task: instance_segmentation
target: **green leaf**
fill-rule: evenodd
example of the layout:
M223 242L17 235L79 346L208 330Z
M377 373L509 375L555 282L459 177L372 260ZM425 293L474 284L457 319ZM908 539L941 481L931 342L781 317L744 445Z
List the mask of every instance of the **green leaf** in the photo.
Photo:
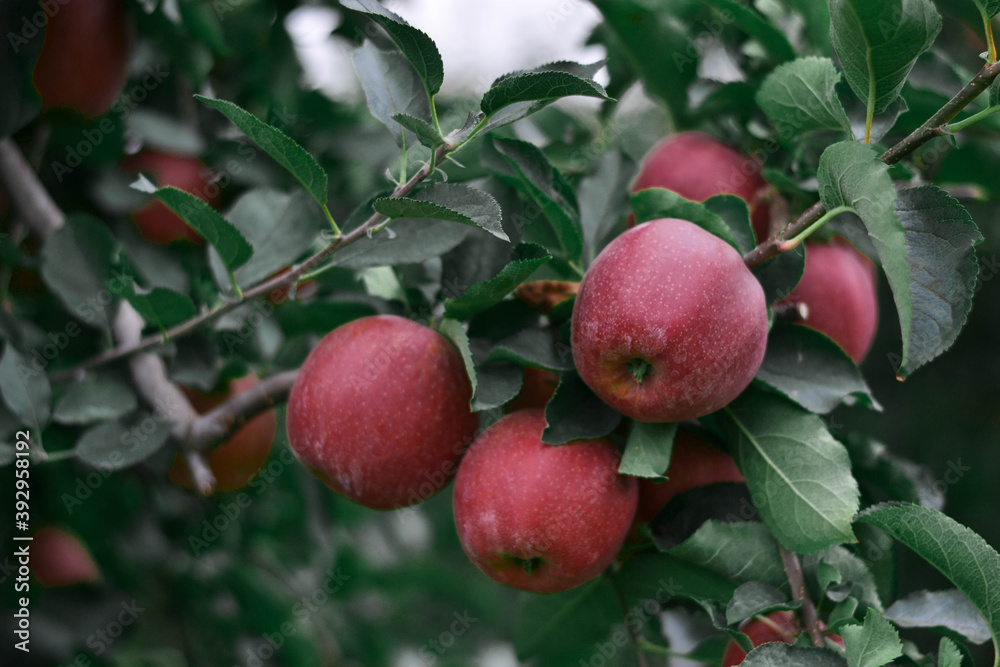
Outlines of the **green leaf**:
M300 191L293 194L263 188L250 190L241 195L225 213L225 218L237 228L254 248L254 254L249 261L234 272L238 284L243 288L251 287L294 263L309 250L312 243L322 231L328 231L325 218L320 210L307 194ZM210 254L210 263L218 284L228 286L228 277L218 254L213 250Z
M821 419L780 397L761 392L750 391L745 393L722 412L723 423L737 444L738 464L763 519L779 542L787 549L804 554L820 551L834 545L855 540L850 521L859 507L859 489L851 473L850 460L844 447L832 437Z
M636 604L651 599L664 604L676 597L697 601L709 600L724 604L732 598L736 585L726 578L710 570L679 559L668 554L647 552L636 554L627 559L615 575L615 579L630 604Z
M929 469L896 455L884 444L874 439L856 434L852 434L843 440L849 451L855 476L863 484L870 484L887 495L889 499L914 503L940 510L944 508L945 500L943 486L937 483L938 479ZM970 469L962 464L962 459L949 461L951 469L961 474Z
M859 98L868 102L876 114L881 113L897 98L917 58L932 45L942 27L942 20L931 0L881 0L875 3L868 0L828 0L831 14L831 40L843 67L849 84Z
M736 246L741 254L745 254L751 250L757 245L754 231L750 218L749 208L744 200L737 196L725 194L716 195L705 200L703 204L708 211L718 216L725 222L736 241Z
M391 118L404 128L414 133L420 143L429 148L434 149L446 142L438 131L428 122L420 118L415 117L406 113L399 112L391 114Z
M120 418L137 409L137 399L131 388L123 382L111 378L89 377L74 385L62 396L56 405L52 417L54 421L63 424L78 425Z
M50 234L43 244L41 252L41 276L46 285L57 295L69 312L88 324L109 332L112 318L112 302L106 284L113 274L113 259L117 252L116 241L105 224L89 216L83 215L70 215L63 226Z
M956 643L947 637L942 637L939 646L937 667L962 667L963 663L963 656Z
M87 430L80 438L75 446L74 453L78 459L94 467L111 471L120 470L136 464L146 459L161 448L169 438L173 423L144 412L139 412L124 420L104 422Z
M42 14L40 27L29 20L40 10L38 3L31 0L9 0L0 4L0 26L4 26L4 39L7 46L0 51L0 88L4 102L0 107L0 140L5 139L18 131L38 115L40 108L40 97L33 83L33 71L40 51L45 40L44 28L49 14ZM25 25L31 30L32 38L25 36Z
M437 219L401 219L393 222L388 228L369 238L362 238L338 251L333 257L334 263L339 266L352 269L403 264L416 264L438 257L461 243L471 231L470 226Z
M827 414L843 403L851 405L859 402L868 406L877 406L859 369L840 347L824 335L804 326L776 325L769 334L768 345L764 360L757 374L756 379L810 411L821 414Z
M841 632L847 655L848 667L880 667L903 655L902 644L894 627L877 610L869 608L863 625L849 625L842 628Z
M514 634L514 647L519 661L526 661L532 658L539 658L542 664L575 664L576 660L594 651L594 641L605 637L613 624L622 620L615 593L608 579L604 577L598 577L583 585L565 592L547 595L527 595L522 598L522 604L518 614Z
M618 150L613 150L602 156L597 162L595 169L581 181L578 191L580 216L585 248L585 259L588 264L600 252L615 226L628 211L628 195L629 185L635 176L637 165Z
M434 96L440 89L444 79L444 71L441 56L434 42L426 33L410 25L404 20L374 0L341 0L341 4L344 8L364 13L383 27L412 65L426 88L428 97Z
M677 423L646 423L633 421L618 472L618 474L663 480L670 464L677 428Z
M764 290L767 304L773 304L787 297L794 289L801 280L805 267L805 244L801 244L795 249L781 253L774 258L755 268L753 272Z
M752 581L741 585L734 593L726 608L726 621L731 625L735 625L758 614L767 614L771 612L784 610L791 611L797 610L802 604L798 601L790 601L787 595L779 589L760 582Z
M877 527L910 548L944 575L967 597L982 615L992 634L995 653L1000 661L1000 589L996 585L997 575L1000 571L1000 556L982 537L938 511L912 504L883 504L865 510L857 516L856 521Z
M503 229L500 205L488 192L460 184L438 183L423 189L414 198L402 197L376 199L372 207L378 212L390 218L429 218L457 222L481 228L502 240L510 241Z
M830 53L830 28L831 20L829 7L826 2L818 2L814 0L786 0L788 4L800 14L805 21L806 29L815 48L820 53Z
M529 277L539 268L550 261L552 257L546 249L536 244L522 243L517 246L514 251L515 258L495 276L487 281L479 282L471 286L458 298L445 300L446 316L461 320L467 320L475 314L489 308L502 300Z
M648 94L664 102L676 120L685 117L688 107L688 87L697 79L699 56L698 48L688 33L688 27L668 10L641 0L591 0L603 16L606 26L613 36L617 46L624 50L634 70L640 76Z
M458 350L461 356L470 380L472 391L472 397L470 400L470 406L473 404L477 390L477 374L470 347L468 336L460 321L445 318L447 319L442 320L438 328L439 333L451 340Z
M376 314L374 308L367 303L327 300L308 302L295 300L285 302L280 309L276 310L275 315L284 331L290 336L310 333L320 335L324 335L345 323L367 316Z
M941 189L931 186L901 190L895 208L904 229L913 306L912 327L904 341L904 361L899 370L900 376L907 376L951 347L965 323L971 308L979 271L975 248L983 238L967 210L954 198Z
M783 33L760 14L748 6L740 3L735 0L701 0L706 4L716 9L730 21L760 43L771 55L775 59L781 62L793 60L796 56L795 50Z
M675 218L689 221L725 241L739 251L739 246L729 226L723 218L710 211L704 204L691 201L672 191L660 188L649 188L630 195L630 203L638 224L663 218Z
M24 424L37 432L48 423L50 416L51 386L44 372L33 367L11 344L7 342L3 356L0 360L0 395L13 413Z
M522 388L523 380L522 368L514 363L506 362L489 362L476 367L477 387L472 404L472 409L477 412L493 409L501 406L516 397Z
M815 571L817 576L817 584L820 569L832 570L836 572L837 583L841 585L850 585L851 595L862 604L880 611L884 608L878 593L874 576L868 563L843 546L835 546L825 551L803 557L803 566L807 573Z
M987 18L992 19L996 17L1000 12L1000 0L973 0L980 9L981 11L985 12Z
M698 566L739 584L755 580L787 591L787 580L777 543L764 525L756 522L742 523L724 523L714 520L708 520L699 527L695 533L681 544L673 547L667 551L670 556Z
M431 116L430 105L426 91L418 75L404 55L398 51L382 51L371 42L367 41L353 53L354 66L365 93L367 104L371 114L390 130L397 145L412 144L412 138L405 134L398 117L404 116L428 120Z
M990 629L969 598L959 590L951 589L940 591L917 591L893 603L885 612L885 617L901 628L925 628L950 631L958 634L974 644L982 644L990 640Z
M518 74L504 79L486 92L480 103L481 110L488 118L504 107L520 102L551 101L564 97L577 95L598 98L604 100L610 99L601 85L592 80L582 78L567 72L549 71Z
M802 646L791 646L778 642L772 642L761 645L750 652L741 664L741 667L847 667L846 661L835 653L826 649Z
M831 58L807 57L782 65L766 77L756 95L756 102L768 116L783 137L791 139L810 132L829 130L850 132L851 124L846 112L837 95L836 88L842 77Z
M542 211L551 223L567 260L578 265L582 256L582 232L575 205L566 189L563 177L549 162L539 148L527 142L496 137L493 141L493 146L504 159L507 168L521 189Z
M298 144L276 128L263 122L258 118L231 102L195 95L196 99L217 110L225 116L251 140L300 181L305 188L320 205L327 205L327 175L312 156Z
M622 416L607 405L597 397L575 372L566 372L561 375L559 384L554 395L545 408L547 426L543 433L542 441L548 444L559 445L578 440L585 440L602 438L612 433L621 421Z
M553 371L569 371L574 369L572 353L569 347L555 338L551 333L535 328L526 328L501 341L489 352L486 361L510 361L522 366L528 366Z
M144 291L139 291L134 281L127 281L122 283L121 295L130 303L146 322L157 327L162 333L171 327L192 318L197 312L195 305L189 296L174 291L167 288L157 287Z
M132 185L136 189L155 193L156 197L179 216L215 248L226 267L232 272L249 261L253 254L253 248L238 230L207 203L196 196L171 186L157 189L141 175L139 181Z

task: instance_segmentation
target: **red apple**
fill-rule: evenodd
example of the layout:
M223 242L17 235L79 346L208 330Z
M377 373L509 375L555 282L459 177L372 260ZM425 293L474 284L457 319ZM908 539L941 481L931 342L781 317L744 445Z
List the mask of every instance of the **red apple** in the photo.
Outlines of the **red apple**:
M43 587L59 587L94 581L99 578L99 572L88 550L77 538L62 530L51 526L46 526L39 530L34 536L30 549L30 564L33 575Z
M216 490L226 492L244 488L267 461L277 429L277 419L274 410L268 410L260 413L246 422L226 441L211 451L206 459L216 479ZM231 381L226 389L208 394L185 387L184 392L199 413L206 413L233 396L245 392L258 384L259 380L253 376L246 376ZM190 489L194 486L189 469L183 457L178 453L168 474L169 479L179 486Z
M763 290L733 247L687 220L664 219L641 224L616 238L599 255L588 270L577 295L572 320L573 358L581 378L607 404L629 417L644 422L684 421L705 415L726 406L749 384L763 360L768 333L767 310Z
M526 409L544 408L554 394L559 382L558 376L550 371L525 366L523 370L523 381L520 393L506 405L506 411L511 412Z
M639 173L632 185L631 192L652 188L662 188L670 190L689 200L700 202L717 195L728 194L739 196L747 202L751 212L753 225L759 239L767 238L770 222L769 208L760 200L759 193L768 186L761 175L762 169L759 161L742 153L710 136L700 132L685 132L667 138L655 146L645 157ZM634 217L630 217L630 226L634 225Z
M197 196L215 208L217 204L218 192L216 186L206 179L207 167L199 160L193 157L168 153L146 148L137 154L126 157L122 162L122 168L128 172L144 172L153 174L153 180L158 187L173 186ZM200 244L202 238L178 216L159 200L153 200L132 213L132 217L144 239L154 243L165 244L182 240Z
M722 482L745 482L744 478L729 455L698 437L684 430L680 430L675 439L666 481L660 482L644 479L639 481L639 502L636 518L637 523L649 522L677 495L695 488Z
M329 333L308 356L291 391L287 415L287 428L291 447L303 464L335 491L356 502L375 509L391 509L419 503L444 487L455 473L458 461L478 429L479 416L470 410L471 385L459 352L442 334L398 316L369 316L344 325Z
M806 243L806 263L803 276L797 287L780 304L800 304L801 323L825 334L840 346L858 364L866 357L874 338L878 324L877 277L874 264L843 238L835 237L831 243Z
M121 0L71 0L67 2L50 3L53 12L48 20L43 44L33 72L33 80L42 100L43 109L64 108L74 110L87 117L94 117L105 113L110 108L125 83L130 38L124 4Z
M638 494L636 479L617 475L620 452L610 440L580 441L549 447L540 440L546 424L543 410L524 410L507 415L481 434L471 446L458 471L453 500L456 527L464 551L478 568L499 583L538 593L551 593L573 588L600 574L617 556L634 517Z
M792 645L802 630L794 613L786 611L780 611L771 613L762 618L755 618L749 619L742 624L741 629L750 639L755 648L766 643L781 642ZM733 641L729 641L720 667L734 667L742 663L748 655ZM843 648L844 644L842 638L829 632L825 637Z

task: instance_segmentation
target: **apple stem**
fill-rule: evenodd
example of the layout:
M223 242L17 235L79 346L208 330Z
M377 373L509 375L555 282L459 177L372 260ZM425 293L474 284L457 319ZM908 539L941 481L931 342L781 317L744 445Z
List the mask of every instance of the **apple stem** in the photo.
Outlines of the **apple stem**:
M637 383L642 383L652 370L652 365L644 359L640 358L635 358L630 360L627 364L628 369Z
M801 608L800 612L807 631L814 646L823 647L824 641L819 625L818 613L812 601L808 596L799 558L797 554L779 545L779 549L794 599L801 602Z

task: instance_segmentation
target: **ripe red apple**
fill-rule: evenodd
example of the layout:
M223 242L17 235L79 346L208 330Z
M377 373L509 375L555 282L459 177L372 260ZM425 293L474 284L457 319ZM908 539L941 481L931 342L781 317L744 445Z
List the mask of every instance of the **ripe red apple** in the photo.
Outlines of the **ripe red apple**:
M744 622L740 628L750 639L755 648L765 643L780 642L792 644L803 631L794 613L786 611L780 611L771 613L762 618L752 618ZM733 641L729 641L720 667L734 667L742 663L748 655ZM843 648L844 644L841 637L829 632L825 637Z
M152 173L155 184L160 187L173 186L197 196L215 208L217 204L218 194L217 187L206 179L207 167L199 160L193 157L168 153L150 149L146 149L122 160L122 168L128 172L140 172ZM154 243L165 244L182 240L198 244L202 243L201 237L178 216L159 200L153 200L133 212L132 216L143 238Z
M662 188L670 190L689 200L700 202L717 195L730 194L738 196L747 202L751 212L753 225L758 238L762 240L768 236L770 217L768 208L760 199L759 193L768 186L761 175L762 169L759 161L738 151L709 135L699 132L685 132L668 137L655 146L645 157L639 173L632 185L631 192L652 188ZM634 226L634 217L629 217L629 226Z
M99 116L110 108L125 83L130 39L123 0L72 0L68 2L52 3L53 12L48 20L43 44L33 72L33 81L41 97L43 109L64 108L74 110L87 117Z
M782 300L780 304L799 304L803 319L799 322L825 334L840 346L858 364L866 357L874 338L878 324L877 277L875 265L843 238L835 237L831 243L806 243L806 264L802 279L789 296Z
M546 424L543 410L524 410L507 415L483 432L470 448L458 471L453 499L455 523L463 549L477 567L494 580L513 587L539 593L559 592L579 585L600 574L613 561L620 549L635 514L638 494L636 479L617 475L620 452L610 440L578 441L559 446L546 445L540 440Z
M478 429L479 415L470 411L471 384L458 351L442 334L398 316L368 316L344 325L329 333L308 356L291 391L287 415L288 441L301 462L335 491L356 502L375 509L391 509L419 503L444 487L455 473L458 461Z
M554 394L559 382L558 376L550 371L525 366L523 370L523 381L521 391L506 407L507 412L528 409L543 409Z
M99 572L88 550L76 537L58 528L47 526L41 529L34 535L30 550L30 563L32 574L43 587L59 587L94 581L99 578Z
M267 461L277 429L277 419L274 410L268 410L260 413L246 422L231 437L208 454L207 461L216 479L216 490L226 492L244 488ZM206 394L191 388L182 388L194 407L201 414L208 412L233 396L245 392L258 384L259 380L254 376L246 376L231 381L226 389ZM192 489L194 485L186 461L179 453L168 473L169 480L183 488Z
M636 518L637 523L650 522L676 495L695 488L722 482L745 482L744 478L730 456L702 439L684 430L680 430L675 439L666 481L660 482L644 479L639 481L639 502Z
M684 421L702 416L726 406L749 384L763 360L768 332L767 311L763 290L733 247L690 222L676 219L663 219L642 224L617 237L598 255L583 279L572 317L572 347L576 368L584 382L607 404L629 417L644 422Z

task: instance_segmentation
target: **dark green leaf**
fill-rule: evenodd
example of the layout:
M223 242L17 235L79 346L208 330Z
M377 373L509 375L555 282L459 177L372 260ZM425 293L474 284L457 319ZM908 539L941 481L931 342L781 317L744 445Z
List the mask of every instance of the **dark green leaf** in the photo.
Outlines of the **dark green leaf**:
M805 245L801 244L793 250L781 253L774 258L755 268L753 272L764 290L767 303L773 304L785 298L792 292L799 282L804 272L805 264Z
M0 4L0 25L3 29L5 46L0 52L0 95L4 101L0 108L0 140L5 139L22 128L38 115L40 108L40 99L33 82L32 74L45 38L45 14L40 27L28 18L37 15L41 8L35 0L8 0Z
M472 391L472 397L470 400L470 406L474 402L477 389L477 374L470 347L468 335L460 322L453 319L443 319L439 326L437 331L450 340L456 347L460 353L470 380Z
M196 94L197 99L221 112L256 144L299 180L304 187L320 205L327 205L327 175L312 156L299 145L276 128L265 123L256 117L233 103L223 100L211 99Z
M741 253L745 254L751 250L757 245L753 228L750 219L749 209L746 202L738 196L724 194L711 197L702 203L708 211L720 217L729 228L736 242L736 247Z
M859 507L859 489L851 473L850 460L844 447L832 437L821 419L780 397L758 391L748 391L723 411L723 422L737 445L739 466L764 521L784 548L806 555L854 539L850 521Z
M850 405L860 402L868 406L877 406L859 369L840 347L824 335L808 327L779 324L771 329L765 358L755 378L810 411L821 414L828 413L843 403Z
M137 399L131 388L127 384L110 378L90 377L71 387L60 399L56 405L52 418L59 423L77 425L120 418L137 409Z
M775 611L785 610L792 611L797 610L802 604L797 601L790 601L785 593L779 589L760 582L752 581L741 585L734 593L726 608L726 621L731 625L735 625L758 614L762 615Z
M741 664L742 667L847 667L847 662L831 650L812 647L792 646L778 642L772 642L761 645L750 652Z
M945 500L943 489L929 469L896 455L884 444L873 439L853 434L844 440L851 456L854 473L859 482L870 484L887 495L889 499L920 504L940 511L944 508ZM949 466L958 474L962 474L969 469L959 458L949 462Z
M669 549L668 554L683 561L696 565L739 584L756 581L787 590L787 580L777 543L766 527L760 523L724 523L709 519L692 536L679 545Z
M603 438L613 432L623 417L607 405L597 397L575 372L566 372L561 375L559 385L554 395L545 408L547 427L543 432L542 441L548 444L559 445L573 441Z
M0 443L0 467L4 467L13 463L16 459L16 450L13 445L6 443Z
M413 198L406 197L384 198L374 200L373 209L390 218L427 218L457 222L481 228L502 240L510 241L502 226L501 209L496 200L488 192L460 184L449 184L442 183L432 185L422 190Z
M124 120L129 134L140 140L144 146L151 147L167 152L196 156L201 155L205 149L205 142L196 128L162 112L140 107L131 111Z
M55 231L46 239L41 252L41 278L60 299L69 311L86 323L99 329L110 330L112 300L106 284L113 274L113 261L116 251L116 242L105 224L95 219L84 215L71 215L63 226Z
M847 80L857 96L872 105L876 114L885 110L898 96L917 58L932 45L942 27L942 20L931 0L882 0L876 3L865 0L828 0L831 13L831 39L845 71Z
M637 606L650 599L664 604L675 598L683 598L696 601L710 600L723 604L731 599L736 587L729 579L710 570L663 553L647 553L637 554L628 558L614 577L630 605Z
M123 282L121 294L135 309L147 323L155 326L163 333L169 328L193 317L197 311L193 302L189 296L161 287L155 287L149 290L139 290L133 281Z
M908 504L884 504L866 510L857 516L856 521L877 527L907 546L947 577L972 603L984 618L991 632L995 651L1000 652L1000 592L996 585L997 574L1000 570L1000 555L979 535L936 510Z
M334 256L334 262L339 266L352 269L418 263L438 257L456 246L464 240L471 230L469 226L443 220L429 219L402 219L393 222L388 228L370 238L362 238L338 251Z
M830 58L811 57L799 59L776 68L764 81L756 95L756 102L768 116L781 135L790 139L809 132L827 130L850 131L851 127L847 114L837 95L836 88L842 76Z
M1000 12L1000 0L973 0L976 4L986 15L990 19L995 18Z
M391 118L404 128L414 133L420 143L429 148L434 149L446 142L438 131L428 122L420 118L415 117L406 113L399 112L391 114Z
M585 260L588 264L602 249L615 225L628 211L628 194L629 184L634 177L637 165L620 151L614 150L604 155L598 160L594 171L583 179L578 190L580 215L585 249Z
M450 317L461 320L466 320L477 313L483 311L499 302L510 293L540 267L550 261L552 257L544 248L535 244L519 244L514 251L515 258L495 276L489 280L471 285L459 298L446 300L446 314Z
M403 54L397 51L383 51L367 40L353 55L354 66L365 93L368 107L372 115L386 125L399 147L404 143L403 125L394 117L401 114L415 118L431 118L430 106L424 86L411 65ZM412 137L406 136L407 145L412 144Z
M817 52L826 54L830 52L830 26L831 20L829 7L826 2L818 2L814 0L787 0L788 4L796 10L805 20L807 32Z
M488 354L486 361L509 361L522 365L554 371L569 371L574 369L572 353L569 347L560 341L552 334L537 328L527 328L499 342Z
M972 643L982 644L990 640L990 629L968 597L957 589L939 591L917 591L893 603L885 612L885 617L901 628L922 628L943 629L957 633Z
M324 335L345 323L376 313L370 304L360 302L327 300L308 302L296 301L286 301L276 312L276 316L280 322L282 328L289 336L309 333Z
M691 222L725 241L739 251L739 246L728 224L718 215L710 211L704 204L691 201L672 191L660 188L651 188L634 193L630 197L630 203L638 224L664 218L675 218Z
M795 50L783 33L760 14L750 7L735 0L701 0L720 12L729 20L761 44L771 55L775 59L781 62L793 60L796 56Z
M903 655L902 644L894 627L876 610L869 607L863 625L849 625L842 628L841 632L845 645L848 667L880 667Z
M577 95L600 98L605 100L610 99L601 85L589 79L585 79L566 72L549 71L520 74L506 78L486 92L481 101L480 108L488 117L505 107L519 102L552 101L563 97Z
M522 368L514 363L504 362L490 362L476 367L477 386L476 393L472 403L472 409L477 412L493 409L503 405L517 396L521 389L523 381Z
M439 52L433 40L424 32L411 26L399 16L390 11L374 0L341 0L341 5L346 8L364 13L384 28L413 66L426 88L428 97L435 95L440 89L444 79L443 63Z
M33 367L11 344L7 342L0 364L0 394L6 404L22 423L37 431L44 427L48 422L51 414L51 387L44 370Z
M145 412L139 412L123 421L108 421L87 430L80 438L76 445L74 452L77 458L94 467L112 471L126 468L144 460L161 448L169 439L172 423Z
M854 599L858 600L865 606L881 611L883 606L876 587L874 576L868 563L843 546L835 546L825 551L803 557L803 566L807 573L815 571L818 579L820 570L826 570L829 575L832 571L837 574L831 578L839 585L849 585ZM822 584L821 580L816 583Z
M984 239L967 211L958 201L939 188L928 186L901 190L895 208L904 229L913 306L912 328L904 342L904 360L898 372L904 377L950 348L966 321L970 310L979 272L979 268L974 247Z
M612 625L622 620L617 599L609 581L603 577L598 577L583 585L565 592L547 595L528 595L523 597L514 632L514 646L519 660L524 661L534 658L541 660L541 664L575 664L576 660L594 651L594 641L606 637Z
M646 423L633 421L621 462L618 474L663 480L670 464L677 427L677 423Z

